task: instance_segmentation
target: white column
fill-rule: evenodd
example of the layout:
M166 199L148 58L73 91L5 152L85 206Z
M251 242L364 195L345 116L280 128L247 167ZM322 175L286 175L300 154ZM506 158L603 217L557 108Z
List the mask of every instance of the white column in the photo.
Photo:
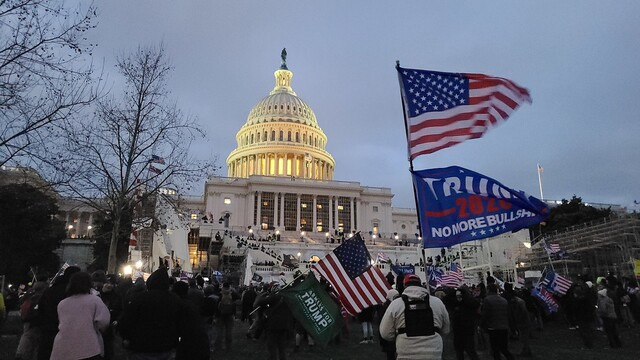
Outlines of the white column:
M297 198L296 217L296 231L300 231L300 216L301 218L300 209L301 201L300 194L297 194Z
M280 214L280 227L284 227L285 223L284 218L285 214L284 210L285 206L285 195L283 192L281 195Z
M312 162L311 178L315 178L316 176L316 170L317 164L317 160L314 159Z
M354 228L354 199L352 196L350 199L350 232L353 232Z
M356 230L357 229L358 229L362 231L366 230L366 227L363 226L362 219L362 213L363 215L362 207L362 203L360 199L356 197L356 204L357 206L355 214L357 226Z
M335 224L336 224L335 228L337 229L339 226L339 218L338 205L338 201L339 197L337 195L335 198L334 208L335 216Z
M93 212L90 212L89 214L88 225L86 226L91 226L92 228L92 230L89 230L87 227L87 235L89 238L92 232L93 234Z
M312 232L316 232L317 230L317 195L313 195L313 215L312 217L313 221Z
M329 206L328 210L329 216L329 223L327 227L328 229L328 231L332 231L333 227L333 210L332 212L333 206L333 197L331 196L329 196L328 206Z
M255 224L254 218L255 208L256 204L257 196L256 192L253 192L251 197L250 198L249 209L248 213L250 217L249 225L250 223L253 227ZM254 229L254 231L256 230L258 229Z
M254 224L259 228L257 229L262 229L261 214L261 209L262 203L261 196L261 192L258 192L257 196L258 196L257 206L258 206L257 210L256 219L257 224Z
M289 158L289 154L285 154L284 161L284 169L285 175L289 175L290 173L292 176L292 172L290 171Z
M274 215L274 219L273 226L277 228L278 226L278 194L280 193L275 192L274 195L274 209L273 213Z

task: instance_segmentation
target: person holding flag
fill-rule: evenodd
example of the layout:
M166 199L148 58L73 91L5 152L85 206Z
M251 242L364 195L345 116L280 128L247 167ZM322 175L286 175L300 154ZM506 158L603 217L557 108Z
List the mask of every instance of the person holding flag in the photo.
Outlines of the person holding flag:
M421 286L421 280L417 275L411 274L404 277L404 291L401 297L393 300L384 314L379 327L380 335L385 341L395 341L398 360L411 359L419 359L438 360L442 359L443 343L442 337L449 332L450 324L448 312L442 301L436 297L430 296L428 290Z

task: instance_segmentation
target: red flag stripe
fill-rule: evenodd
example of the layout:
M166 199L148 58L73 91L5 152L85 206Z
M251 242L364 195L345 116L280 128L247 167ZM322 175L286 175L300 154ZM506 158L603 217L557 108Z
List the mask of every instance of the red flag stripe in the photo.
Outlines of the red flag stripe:
M367 296L363 290L362 286L356 286L353 281L344 270L344 268L340 265L338 260L333 252L324 259L326 259L331 262L332 266L335 268L337 273L340 274L340 277L345 284L350 295L356 295L352 299L357 302L358 307L360 307L360 311L367 307L367 302L366 298Z
M333 258L333 252L325 257L325 262L318 263L330 276L326 277L334 287L339 296L341 301L345 303L345 306L351 315L355 310L356 314L362 310L360 303L356 299L356 295L352 290L351 286L346 280L347 276L335 268L335 261ZM354 299L351 301L346 301L350 299Z
M334 273L331 273L327 267L326 269L326 264L322 264L318 263L315 268L319 273L333 285L335 293L336 293L341 304L349 314L357 314L359 311L355 308L353 303L346 301L345 297L341 294L347 293L343 283L339 281L334 277Z
M327 278L331 283L332 285L339 284L336 290L341 297L341 300L346 300L347 303L351 304L356 313L351 313L354 315L360 312L364 309L364 301L357 292L354 292L354 287L352 282L341 266L336 265L338 261L333 253L330 253L317 265L328 263L327 269L333 276Z

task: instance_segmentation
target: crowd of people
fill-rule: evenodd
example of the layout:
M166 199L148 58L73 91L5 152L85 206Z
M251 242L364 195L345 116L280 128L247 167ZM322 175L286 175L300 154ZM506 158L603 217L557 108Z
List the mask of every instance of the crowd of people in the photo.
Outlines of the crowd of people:
M315 347L315 342L295 320L279 292L280 287L288 285L283 281L239 287L226 282L205 283L202 277L182 281L170 276L166 268L157 269L145 282L142 278L120 277L99 271L89 274L72 265L51 282L37 281L28 289L23 289L19 307L24 329L16 351L15 359L116 359L125 354L130 359L213 359L218 351L233 351L239 341L264 339L269 360L286 360L288 343L295 343L294 352L303 346ZM528 357L533 355L530 342L543 328L543 322L548 316L543 305L525 288L515 289L508 282L501 288L491 276L487 277L487 285L427 288L415 274L394 277L391 273L386 277L394 286L388 291L385 303L366 309L353 318L345 318L344 332L352 320L360 323L362 330L361 344L378 343L388 359L442 359L443 352L454 351L457 359L479 359L478 349L489 349L494 359L514 359L508 345L510 341L518 340L518 356ZM576 330L586 348L605 345L614 348L622 346L617 328L621 326L632 327L640 320L640 293L635 279L609 277L593 280L588 277L579 277L561 301L561 312L571 328ZM234 326L242 322L247 324L246 339L234 338ZM608 344L597 341L598 330L604 331ZM453 349L445 349L447 335L452 337ZM341 334L337 334L330 346L339 346ZM304 277L297 273L298 282Z

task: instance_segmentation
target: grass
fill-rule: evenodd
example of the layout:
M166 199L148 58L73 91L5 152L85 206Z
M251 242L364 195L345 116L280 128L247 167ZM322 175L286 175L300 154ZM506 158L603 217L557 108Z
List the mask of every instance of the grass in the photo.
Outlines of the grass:
M554 360L602 360L606 359L625 360L640 360L640 325L630 329L620 329L623 349L608 349L605 333L596 331L596 341L594 349L583 349L577 331L568 329L568 325L559 320L552 323L548 323L542 333L536 333L537 338L530 341L535 356L525 359ZM364 360L385 359L385 355L381 351L376 339L374 344L359 344L362 335L359 322L350 322L348 336L343 336L340 345L329 345L322 347L317 346L311 349L304 345L298 353L293 353L293 340L289 343L288 352L288 360ZM232 350L228 351L224 350L217 351L211 358L217 360L259 360L269 358L264 340L247 340L245 335L248 325L244 323L236 322L234 329L234 340ZM0 329L0 359L7 360L12 360L14 355L21 327L19 319L12 317ZM445 347L444 360L455 360L455 355L452 342L452 334L445 339ZM510 341L510 350L515 354L519 353L521 344L516 341ZM479 351L480 359L492 359L491 354L486 351ZM120 353L117 359L127 359L124 354Z

